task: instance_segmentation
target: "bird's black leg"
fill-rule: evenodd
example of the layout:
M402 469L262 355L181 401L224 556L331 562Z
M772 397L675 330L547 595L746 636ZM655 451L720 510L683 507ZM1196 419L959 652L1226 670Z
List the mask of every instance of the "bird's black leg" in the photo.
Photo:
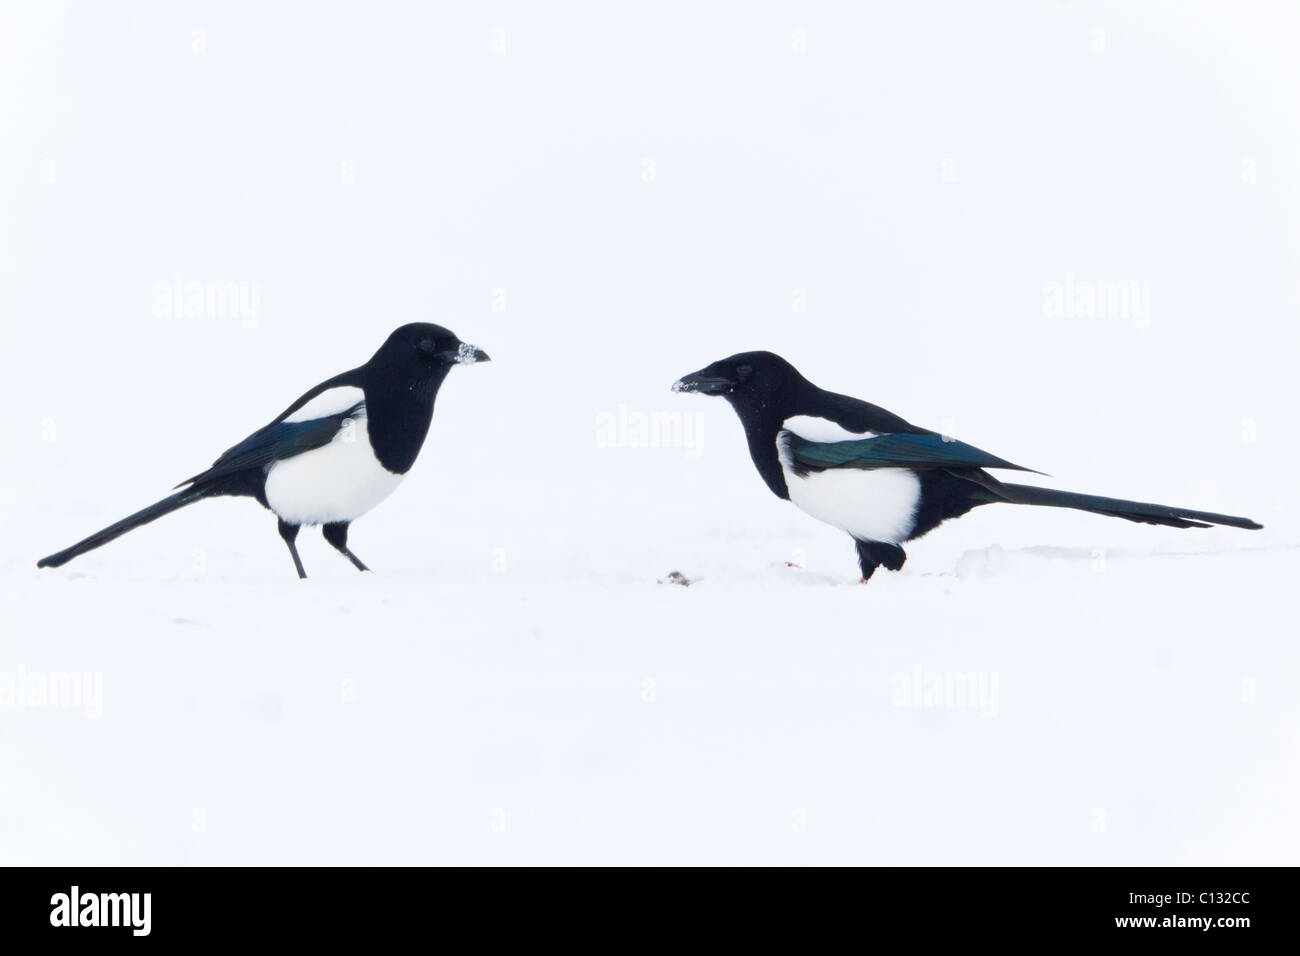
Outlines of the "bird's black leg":
M323 534L328 543L339 551L350 560L359 571L369 571L368 567L353 553L348 549L347 544L348 522L335 522L322 525Z
M301 580L307 577L298 553L295 542L300 526L288 523L281 519L278 523L279 532L289 548L296 570Z
M896 545L881 542L865 541L854 538L862 577L860 583L865 583L870 579L876 568L883 564L888 570L900 570L906 559L905 551Z

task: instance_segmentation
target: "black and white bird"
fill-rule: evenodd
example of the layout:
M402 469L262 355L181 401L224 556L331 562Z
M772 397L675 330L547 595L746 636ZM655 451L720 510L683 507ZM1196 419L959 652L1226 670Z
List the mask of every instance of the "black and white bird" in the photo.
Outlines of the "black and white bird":
M64 550L39 560L38 567L57 567L136 528L201 499L220 496L251 496L278 516L279 533L287 545L300 578L306 577L295 543L301 525L322 525L324 539L362 571L369 570L347 546L349 524L376 506L395 490L418 456L430 426L437 393L451 367L489 361L488 355L437 324L413 323L396 329L367 363L326 380L305 393L274 420L222 454L210 468L178 485L179 491Z
M771 491L811 516L849 533L855 543L863 584L879 566L898 571L907 559L901 544L923 536L947 519L958 517L980 505L997 502L1070 508L1149 524L1183 528L1223 525L1254 530L1263 526L1246 518L1002 482L984 469L1030 471L967 444L915 425L880 407L817 387L780 356L764 351L738 353L679 379L672 390L724 397L736 411L744 427L752 460Z

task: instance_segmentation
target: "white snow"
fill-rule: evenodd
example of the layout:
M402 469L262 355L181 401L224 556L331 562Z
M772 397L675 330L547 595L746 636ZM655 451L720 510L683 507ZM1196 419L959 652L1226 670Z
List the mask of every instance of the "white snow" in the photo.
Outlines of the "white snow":
M1294 439L1300 93L1294 10L952 4L943 10L668 5L633 21L594 5L563 21L532 5L380 17L367 8L144 10L127 21L101 5L7 7L0 29L0 374L6 401L0 440L0 862L53 864L238 863L1294 863L1300 844L1300 666L1293 597L1300 570ZM1052 509L987 506L909 546L907 567L860 587L851 540L772 497L752 468L739 424L725 402L669 392L673 380L720 357L756 347L779 351L812 380L1046 473L1050 486L1252 516L1265 531L1160 529ZM309 580L298 581L271 514L247 501L204 501L52 572L34 561L152 501L270 419L311 384L365 361L397 324L443 323L494 361L447 377L424 454L393 496L353 526L349 545L375 572L362 575L312 531L298 537ZM689 448L600 435L597 423L626 408L628 421L698 414ZM1052 305L1066 289L1138 283L1140 310L1105 295ZM237 283L249 308L223 315L208 290ZM192 315L173 277L198 284ZM692 586L657 584L677 569Z
M458 346L456 363L470 365L477 364L478 360L476 356L477 348L470 344L466 343L462 343Z

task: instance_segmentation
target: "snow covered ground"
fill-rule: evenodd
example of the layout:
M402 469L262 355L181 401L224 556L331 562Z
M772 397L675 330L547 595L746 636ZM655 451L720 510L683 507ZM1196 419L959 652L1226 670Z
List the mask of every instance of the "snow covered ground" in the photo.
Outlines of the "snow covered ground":
M510 5L452 15L343 7L16 5L0 28L0 376L6 408L0 427L0 863L1295 863L1300 845L1300 666L1293 590L1300 575L1294 431L1300 210L1298 15L1275 7L1010 4L860 12L845 6L654 7L635 20L575 5L562 16ZM811 378L1054 476L1052 486L1253 516L1266 530L1176 531L1049 509L986 507L912 544L906 569L859 587L851 542L772 497L749 464L740 427L724 403L668 392L678 375L747 347L778 350ZM203 502L53 572L34 561L162 495L323 378L365 359L393 326L418 319L444 323L494 358L449 376L422 459L396 495L354 526L350 544L376 572L360 575L311 531L299 539L310 580L298 582L270 515L246 501ZM205 292L233 283L246 309L218 315ZM200 315L186 315L187 284L202 287ZM692 586L658 583L676 569Z

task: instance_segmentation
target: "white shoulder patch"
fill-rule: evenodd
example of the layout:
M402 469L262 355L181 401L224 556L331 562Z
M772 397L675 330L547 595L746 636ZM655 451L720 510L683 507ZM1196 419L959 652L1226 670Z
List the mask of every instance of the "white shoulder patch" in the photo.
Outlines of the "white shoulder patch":
M815 416L799 415L786 419L783 428L806 440L814 442L828 442L867 439L877 437L876 433L868 431L860 432L849 431L831 420Z
M339 386L327 390L316 396L284 419L284 421L293 423L328 417L347 411L359 403L364 403L365 395L363 388L352 386Z

